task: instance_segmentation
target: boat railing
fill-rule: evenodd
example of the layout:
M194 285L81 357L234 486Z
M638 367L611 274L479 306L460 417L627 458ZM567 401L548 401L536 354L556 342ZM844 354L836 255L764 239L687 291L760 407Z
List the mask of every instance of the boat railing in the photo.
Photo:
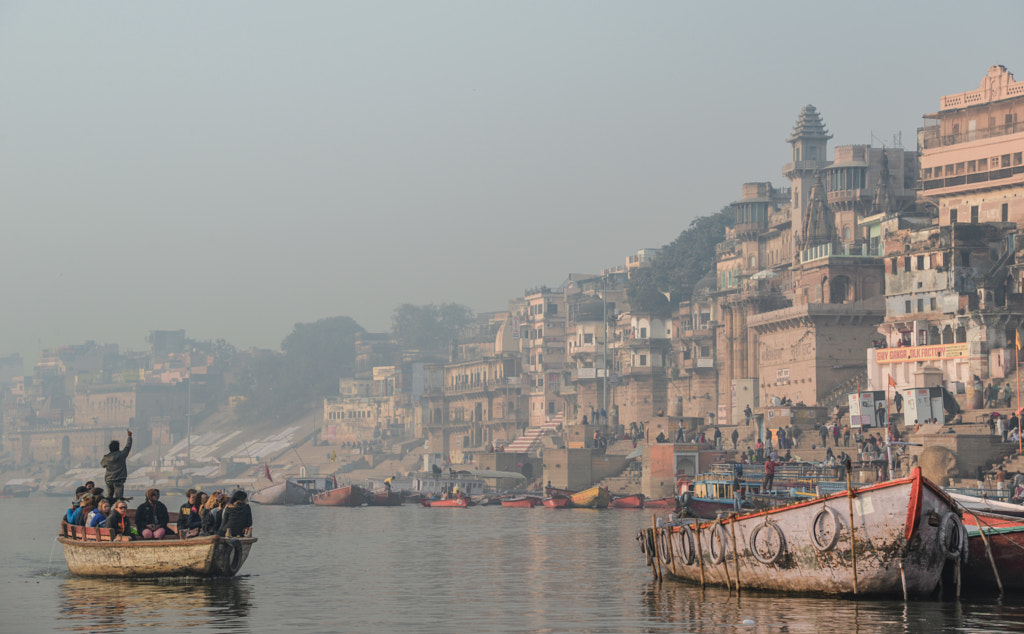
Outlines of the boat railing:
M61 536L71 539L86 541L96 541L103 542L118 541L113 534L112 529L100 527L88 527L68 524L62 521L61 528Z

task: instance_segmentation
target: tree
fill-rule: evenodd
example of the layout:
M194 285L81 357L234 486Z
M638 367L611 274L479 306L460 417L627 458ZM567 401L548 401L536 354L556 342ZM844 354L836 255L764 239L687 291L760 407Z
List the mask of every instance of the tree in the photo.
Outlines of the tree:
M716 258L716 245L724 240L726 229L734 223L734 212L728 205L715 214L694 219L687 229L683 230L672 243L665 246L649 268L637 270L630 278L627 288L627 295L632 308L646 312L657 312L663 308L664 293L670 293L672 306L690 299L696 283L714 269Z
M461 330L473 320L473 311L468 307L453 303L445 303L438 306L433 304L418 306L406 303L395 308L392 319L392 333L403 347L435 352L445 351Z

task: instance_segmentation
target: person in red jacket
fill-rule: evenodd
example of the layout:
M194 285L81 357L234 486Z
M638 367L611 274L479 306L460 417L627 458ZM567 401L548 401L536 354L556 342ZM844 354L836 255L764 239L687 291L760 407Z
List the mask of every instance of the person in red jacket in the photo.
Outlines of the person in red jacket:
M763 492L767 492L772 490L773 483L776 467L782 464L781 462L777 462L770 458L764 463L765 474L762 489Z

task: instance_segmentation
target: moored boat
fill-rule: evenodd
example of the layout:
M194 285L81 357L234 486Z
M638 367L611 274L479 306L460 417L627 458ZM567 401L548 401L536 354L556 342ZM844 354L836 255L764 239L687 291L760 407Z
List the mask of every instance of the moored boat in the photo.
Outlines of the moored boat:
M570 500L565 496L550 496L552 497L547 497L542 500L542 505L548 508L561 509L568 508Z
M980 512L990 514L996 514L1004 516L1024 517L1024 505L992 499L987 497L972 496L964 494L947 491L947 494L963 508L973 512Z
M644 508L647 509L655 508L660 509L675 509L678 504L677 498L673 496L671 497L652 499L644 499Z
M443 500L437 500L421 499L420 502L424 507L433 508L465 508L477 505L469 497L457 497Z
M257 537L230 538L211 536L182 540L172 533L160 540L121 541L111 537L111 530L106 528L91 529L63 524L58 540L62 545L69 572L74 575L88 577L156 578L173 577L233 577L245 562Z
M963 521L968 534L969 557L964 570L964 582L966 588L990 590L998 588L999 582L1007 590L1017 592L1024 591L1024 518L1002 515L980 511L964 510ZM993 565L998 572L999 580L997 583ZM988 548L985 543L987 538Z
M400 506L406 497L401 493L385 489L374 491L364 491L363 496L367 505L372 506Z
M532 508L536 506L541 502L540 498L529 496L522 496L518 497L514 497L500 500L503 507L518 508Z
M348 485L317 493L312 498L313 505L324 506L333 506L356 507L361 505L365 500L366 491L357 485Z
M250 502L266 505L301 505L310 503L310 492L303 486L289 479L271 485L253 493L250 497Z
M635 509L640 509L644 508L644 504L645 498L643 494L635 494L625 496L613 497L609 505L610 508Z
M607 508L611 500L611 496L607 489L597 486L569 496L569 506L572 508L587 508L600 509Z
M934 591L946 565L962 562L967 556L967 536L954 502L915 468L908 477L858 489L852 499L844 492L783 507L696 524L672 525L642 530L638 538L650 564L655 556L663 572L676 579L717 585L775 591L834 595L925 596Z

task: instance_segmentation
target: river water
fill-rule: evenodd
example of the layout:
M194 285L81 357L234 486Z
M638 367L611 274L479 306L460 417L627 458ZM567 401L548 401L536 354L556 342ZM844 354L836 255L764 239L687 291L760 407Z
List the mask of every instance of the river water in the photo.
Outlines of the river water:
M0 632L362 632L610 632L794 632L1024 632L1024 598L976 599L958 602L853 600L778 596L745 592L739 597L721 589L705 589L676 582L655 583L633 538L639 528L651 525L651 512L624 510L600 511L502 508L428 509L411 505L387 508L253 507L258 541L238 577L224 581L154 582L79 579L68 576L61 549L54 538L65 503L59 499L34 496L26 499L0 499L0 563Z

